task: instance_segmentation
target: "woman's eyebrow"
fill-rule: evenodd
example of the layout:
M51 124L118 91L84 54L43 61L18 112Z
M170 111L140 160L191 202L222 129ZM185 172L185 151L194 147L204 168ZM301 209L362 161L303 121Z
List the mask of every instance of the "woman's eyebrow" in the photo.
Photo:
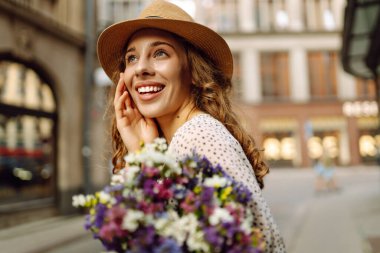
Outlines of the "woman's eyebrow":
M134 47L130 47L132 48L127 49L126 53L128 53L136 50L136 48Z
M171 44L167 42L161 41L156 41L149 44L150 47L154 47L162 45L166 45L169 46L175 50L175 47ZM132 47L128 49L127 48L126 53L132 52L137 50L136 49L135 47L134 47Z
M171 44L167 42L161 41L156 41L150 44L151 47L161 46L159 45L165 45L169 46L175 50L175 47Z

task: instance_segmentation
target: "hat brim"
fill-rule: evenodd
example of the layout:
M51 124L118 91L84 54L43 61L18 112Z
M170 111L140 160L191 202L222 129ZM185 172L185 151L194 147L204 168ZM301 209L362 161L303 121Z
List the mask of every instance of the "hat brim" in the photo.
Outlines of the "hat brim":
M231 52L229 47L223 38L218 34L209 28L205 26L192 22L187 21L159 18L146 18L142 19L138 19L121 22L110 26L100 34L97 45L97 52L100 63L107 75L112 79L115 72L119 72L119 65L123 53L122 51L131 36L137 31L146 28L155 28L170 32L182 37L193 45L200 49L204 53L213 61L216 66L220 68L228 78L232 78L233 66L233 61Z

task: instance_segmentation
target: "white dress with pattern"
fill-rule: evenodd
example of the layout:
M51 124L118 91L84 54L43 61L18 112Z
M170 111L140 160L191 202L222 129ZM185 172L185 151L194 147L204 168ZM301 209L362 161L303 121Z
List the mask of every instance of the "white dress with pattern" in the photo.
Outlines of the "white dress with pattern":
M195 152L201 155L205 155L214 165L219 164L236 180L243 183L253 193L253 200L250 205L254 218L254 223L256 227L260 228L266 240L266 252L277 252L275 253L285 252L285 248L283 240L276 225L266 202L263 197L252 168L240 144L229 132L222 123L207 114L199 114L188 121L179 128L174 135L169 146L169 151L179 160L184 159L186 156L191 155Z

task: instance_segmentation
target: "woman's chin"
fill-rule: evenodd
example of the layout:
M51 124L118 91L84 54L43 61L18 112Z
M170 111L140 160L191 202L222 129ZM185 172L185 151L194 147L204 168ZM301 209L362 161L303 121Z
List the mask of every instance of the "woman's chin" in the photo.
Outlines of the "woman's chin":
M140 111L140 112L144 118L156 118L160 116L160 113L152 111L144 110Z

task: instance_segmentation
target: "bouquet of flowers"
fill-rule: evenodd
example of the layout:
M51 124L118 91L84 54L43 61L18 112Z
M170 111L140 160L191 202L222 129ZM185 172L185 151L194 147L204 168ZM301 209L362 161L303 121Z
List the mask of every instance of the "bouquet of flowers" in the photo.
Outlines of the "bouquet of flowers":
M126 167L119 174L112 176L111 185L93 195L77 195L73 197L73 205L77 207L87 207L90 213L86 217L86 229L91 230L95 238L100 240L108 251L115 252L152 252L156 253L199 252L263 252L265 243L259 230L253 226L253 218L251 212L247 206L251 198L250 192L242 185L238 183L225 173L220 166L213 166L206 158L195 155L179 163L168 153L166 141L158 138L154 143L143 146L139 152L129 154L125 157Z

